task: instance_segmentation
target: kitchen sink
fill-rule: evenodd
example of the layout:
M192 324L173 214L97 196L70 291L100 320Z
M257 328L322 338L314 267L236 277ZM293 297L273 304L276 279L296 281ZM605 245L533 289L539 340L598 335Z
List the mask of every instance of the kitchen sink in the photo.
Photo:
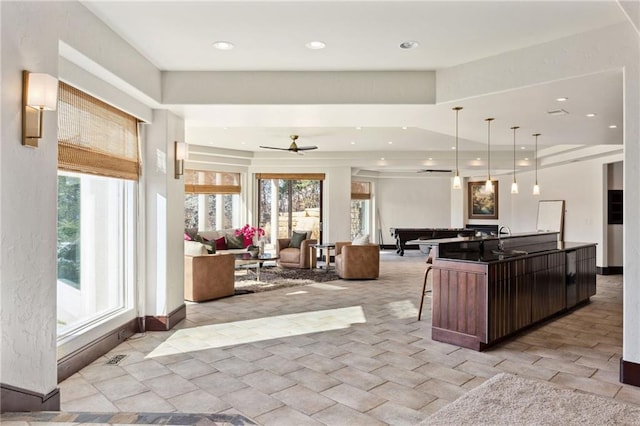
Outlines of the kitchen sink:
M508 258L512 257L523 256L528 254L528 252L520 250L492 250L492 253L496 255L500 256L504 258Z

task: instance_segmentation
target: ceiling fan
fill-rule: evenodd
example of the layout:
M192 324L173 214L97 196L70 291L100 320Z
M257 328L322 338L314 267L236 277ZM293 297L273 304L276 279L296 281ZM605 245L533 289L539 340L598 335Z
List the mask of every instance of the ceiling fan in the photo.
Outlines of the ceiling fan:
M417 173L451 173L452 171L453 170L445 169L425 169L417 171Z
M267 146L260 146L260 148L272 149L276 150L289 151L296 153L303 154L299 151L304 151L313 150L319 148L316 146L298 146L296 142L299 136L297 135L290 135L292 142L288 148L283 148Z

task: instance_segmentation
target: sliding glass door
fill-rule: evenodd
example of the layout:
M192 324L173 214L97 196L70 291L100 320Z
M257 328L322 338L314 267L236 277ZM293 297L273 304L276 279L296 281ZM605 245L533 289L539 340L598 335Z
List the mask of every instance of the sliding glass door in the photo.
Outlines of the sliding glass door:
M293 230L300 231L311 231L313 239L322 240L321 234L322 230L322 186L324 175L317 174L309 175L302 174L298 175L260 174L258 178L258 215L259 221L258 225L264 229L268 244L274 244L277 238L288 238Z

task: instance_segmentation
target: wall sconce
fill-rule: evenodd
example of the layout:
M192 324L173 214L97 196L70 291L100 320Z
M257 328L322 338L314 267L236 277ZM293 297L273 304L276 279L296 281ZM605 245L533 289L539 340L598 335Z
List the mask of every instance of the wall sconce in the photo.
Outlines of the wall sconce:
M188 150L188 145L183 142L174 141L175 159L175 179L179 179L184 173L184 162L187 158Z
M38 147L38 140L42 138L43 116L43 110L56 110L57 105L58 87L58 80L54 77L48 74L42 73L31 73L25 70L23 73L23 133L22 144L34 148Z

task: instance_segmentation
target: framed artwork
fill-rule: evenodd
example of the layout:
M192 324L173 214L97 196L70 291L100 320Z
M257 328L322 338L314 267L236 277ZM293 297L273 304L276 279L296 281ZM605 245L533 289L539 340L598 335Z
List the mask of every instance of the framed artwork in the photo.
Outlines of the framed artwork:
M491 193L485 193L485 182L468 182L468 219L498 219L498 181L492 181L495 190Z

